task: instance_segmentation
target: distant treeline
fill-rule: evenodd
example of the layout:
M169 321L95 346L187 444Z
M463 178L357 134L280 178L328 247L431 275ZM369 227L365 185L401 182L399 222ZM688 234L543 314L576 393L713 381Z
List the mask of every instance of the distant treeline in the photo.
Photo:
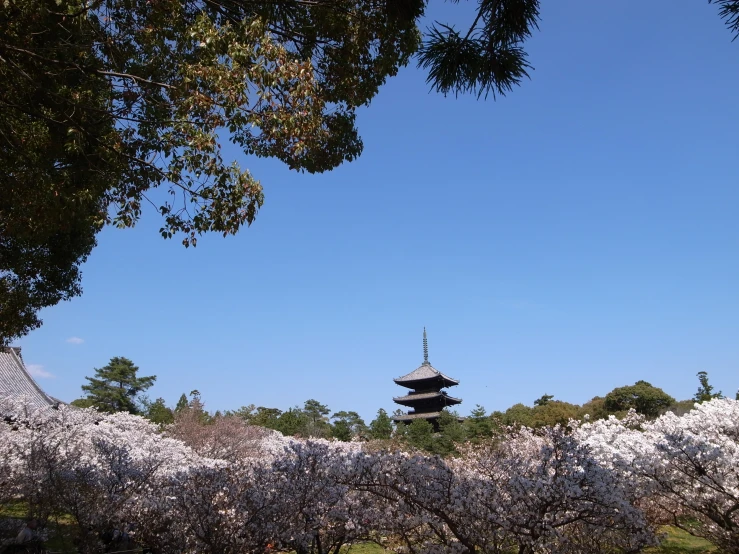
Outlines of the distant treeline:
M488 414L483 406L477 405L466 417L455 411L444 410L439 419L439 431L435 433L431 424L424 420L416 420L409 424L394 424L390 415L383 408L368 425L356 411L333 411L315 399L306 400L302 407L297 406L284 410L251 404L234 410L208 412L199 392L195 390L188 395L183 393L174 407L169 407L161 397L152 402L142 393L153 384L156 377L137 377L138 368L129 359L116 357L104 368L95 370L95 377L88 377L89 384L82 387L87 396L72 403L81 407L94 406L102 411L112 413L122 411L139 414L160 425L169 425L178 420L187 420L188 425L208 426L229 419L236 419L252 425L274 430L286 436L334 439L342 441L394 440L415 448L442 455L456 452L456 445L467 442L479 442L500 435L506 427L522 427L538 428L566 424L569 420L603 419L612 415L621 418L632 409L651 420L668 411L681 415L691 410L695 404L724 396L720 391L714 391L705 371L698 372L699 387L693 398L678 401L659 388L641 379L632 385L615 388L603 397L597 396L582 405L572 404L545 394L534 400L531 407L518 402L504 412L496 411ZM404 413L398 409L393 415Z

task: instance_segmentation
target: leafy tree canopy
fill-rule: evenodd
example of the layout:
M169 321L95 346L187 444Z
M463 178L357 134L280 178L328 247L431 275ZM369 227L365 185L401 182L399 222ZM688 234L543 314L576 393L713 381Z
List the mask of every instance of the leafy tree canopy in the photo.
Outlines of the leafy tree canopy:
M604 403L604 407L611 413L616 412L627 411L633 408L639 413L651 417L655 417L665 410L671 405L675 403L675 399L666 393L661 389L652 385L646 381L640 380L631 386L619 387L610 392L605 396Z
M516 404L501 414L500 419L504 425L519 426L523 426L535 428L565 424L571 419L579 419L581 415L581 408L576 405L561 401L552 400L545 394L533 408L520 403ZM541 402L542 398L546 401Z
M195 245L199 234L210 231L231 235L253 221L263 201L262 185L248 170L222 157L222 141L229 141L248 155L277 158L297 171L324 172L358 156L363 148L354 123L356 109L369 102L387 78L407 62L420 43L415 21L423 11L423 2L377 2L368 0L272 1L132 0L8 0L0 16L0 96L0 321L0 340L5 342L40 325L35 312L79 293L79 267L95 244L95 235L106 222L128 228L138 221L144 204L152 204L163 218L160 234L168 239L179 234L185 246ZM160 186L168 194L152 194Z
M608 411L605 407L605 398L598 396L596 396L581 406L581 411L583 415L588 415L591 420L607 418L610 415Z
M262 185L248 170L222 156L222 143L227 140L246 154L279 159L294 171L323 172L358 157L363 145L355 125L355 109L370 102L384 82L416 55L433 89L446 94L504 95L528 76L530 66L523 44L539 24L539 0L479 1L473 20L461 29L435 21L424 35L417 27L428 0L234 0L7 0L0 15L0 192L0 343L5 343L40 325L37 311L81 293L79 267L94 246L96 233L106 224L133 227L148 203L162 216L161 236L180 238L185 246L195 245L201 232L232 234L253 222L264 200ZM739 35L739 0L713 0L732 32Z
M502 423L509 426L516 425L520 425L529 427L533 426L533 408L532 408L521 403L517 403L510 407L503 413L500 416Z
M531 425L535 427L553 426L558 424L565 425L572 419L578 420L581 416L581 410L580 406L566 402L553 400L534 407L531 414L532 418Z
M137 397L151 387L156 379L156 376L137 377L137 373L139 369L132 361L124 357L113 357L107 365L102 368L95 369L95 377L85 377L89 383L81 387L86 396L78 404L93 406L101 411L110 413L119 412L127 412L136 414L140 412L137 402Z
M253 405L243 406L235 411L226 411L226 416L237 416L249 424L276 430L287 436L335 438L342 440L349 440L354 436L363 433L366 427L363 420L355 411L343 411L333 414L334 425L331 425L327 416L331 413L328 407L313 399L309 399L304 404L303 408L296 406L285 411L274 408Z

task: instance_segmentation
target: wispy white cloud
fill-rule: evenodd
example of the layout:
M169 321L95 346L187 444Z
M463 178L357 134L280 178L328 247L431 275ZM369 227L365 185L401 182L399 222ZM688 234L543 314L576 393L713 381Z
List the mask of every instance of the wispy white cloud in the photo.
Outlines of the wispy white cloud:
M30 374L34 377L43 378L54 378L55 376L47 371L43 369L43 366L38 364L27 364L26 368Z
M84 339L74 336L67 339L66 340L67 343L72 344L78 345L84 343Z

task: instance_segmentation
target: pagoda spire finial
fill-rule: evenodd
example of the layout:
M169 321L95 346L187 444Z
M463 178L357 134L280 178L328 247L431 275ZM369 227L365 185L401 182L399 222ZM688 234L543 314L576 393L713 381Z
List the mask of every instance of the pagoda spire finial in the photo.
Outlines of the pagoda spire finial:
M423 337L423 338L424 360L423 365L429 365L428 356L428 347L427 336L425 327L424 326Z

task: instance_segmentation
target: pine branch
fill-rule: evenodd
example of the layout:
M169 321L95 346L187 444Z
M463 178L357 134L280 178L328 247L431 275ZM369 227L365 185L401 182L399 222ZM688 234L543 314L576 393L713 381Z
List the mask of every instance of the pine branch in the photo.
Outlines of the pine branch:
M717 4L719 7L719 15L724 20L726 25L734 36L732 41L739 38L739 0L709 0L709 3Z

